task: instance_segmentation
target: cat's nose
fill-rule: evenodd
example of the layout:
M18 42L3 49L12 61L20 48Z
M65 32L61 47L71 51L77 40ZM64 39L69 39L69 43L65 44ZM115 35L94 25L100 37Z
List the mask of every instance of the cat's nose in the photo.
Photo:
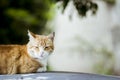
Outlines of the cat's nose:
M44 53L43 51L41 54L41 57L43 57Z

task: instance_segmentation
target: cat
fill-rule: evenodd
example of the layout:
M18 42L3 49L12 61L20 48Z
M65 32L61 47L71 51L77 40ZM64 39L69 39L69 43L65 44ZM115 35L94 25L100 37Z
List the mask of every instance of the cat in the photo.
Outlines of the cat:
M50 54L53 52L54 48L54 38L55 34L54 32L51 34L47 36L43 35L39 35L31 32L28 30L29 42L27 44L23 45L0 45L0 74L18 74L27 73L42 72L48 70L46 69L47 65L47 60Z

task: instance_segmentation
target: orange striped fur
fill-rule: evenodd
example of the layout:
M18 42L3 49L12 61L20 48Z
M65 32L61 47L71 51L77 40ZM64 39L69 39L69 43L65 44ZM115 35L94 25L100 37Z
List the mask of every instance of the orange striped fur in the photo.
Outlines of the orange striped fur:
M48 70L46 69L47 63L47 59L50 53L51 54L53 52L54 48L53 40L54 38L54 33L47 36L42 35L38 35L33 33L29 31L28 30L29 40L28 44L22 45L0 45L0 74L18 74L25 73L40 72Z

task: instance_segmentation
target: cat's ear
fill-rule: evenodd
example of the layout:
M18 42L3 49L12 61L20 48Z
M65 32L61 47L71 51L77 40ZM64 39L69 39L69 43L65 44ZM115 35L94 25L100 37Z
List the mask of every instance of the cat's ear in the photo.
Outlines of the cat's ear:
M52 40L53 41L55 36L55 32L51 33L49 36L48 34L48 38Z
M36 38L36 35L30 31L28 30L29 41L30 40L32 40Z

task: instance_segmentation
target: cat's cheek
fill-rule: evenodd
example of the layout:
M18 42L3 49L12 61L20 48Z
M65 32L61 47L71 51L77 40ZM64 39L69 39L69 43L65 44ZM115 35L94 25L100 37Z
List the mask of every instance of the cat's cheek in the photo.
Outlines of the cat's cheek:
M48 52L45 52L44 55L45 58L48 58L49 54Z
M30 56L34 58L38 57L36 56L34 50L30 50L29 53Z
M32 49L30 52L33 56L34 52Z

